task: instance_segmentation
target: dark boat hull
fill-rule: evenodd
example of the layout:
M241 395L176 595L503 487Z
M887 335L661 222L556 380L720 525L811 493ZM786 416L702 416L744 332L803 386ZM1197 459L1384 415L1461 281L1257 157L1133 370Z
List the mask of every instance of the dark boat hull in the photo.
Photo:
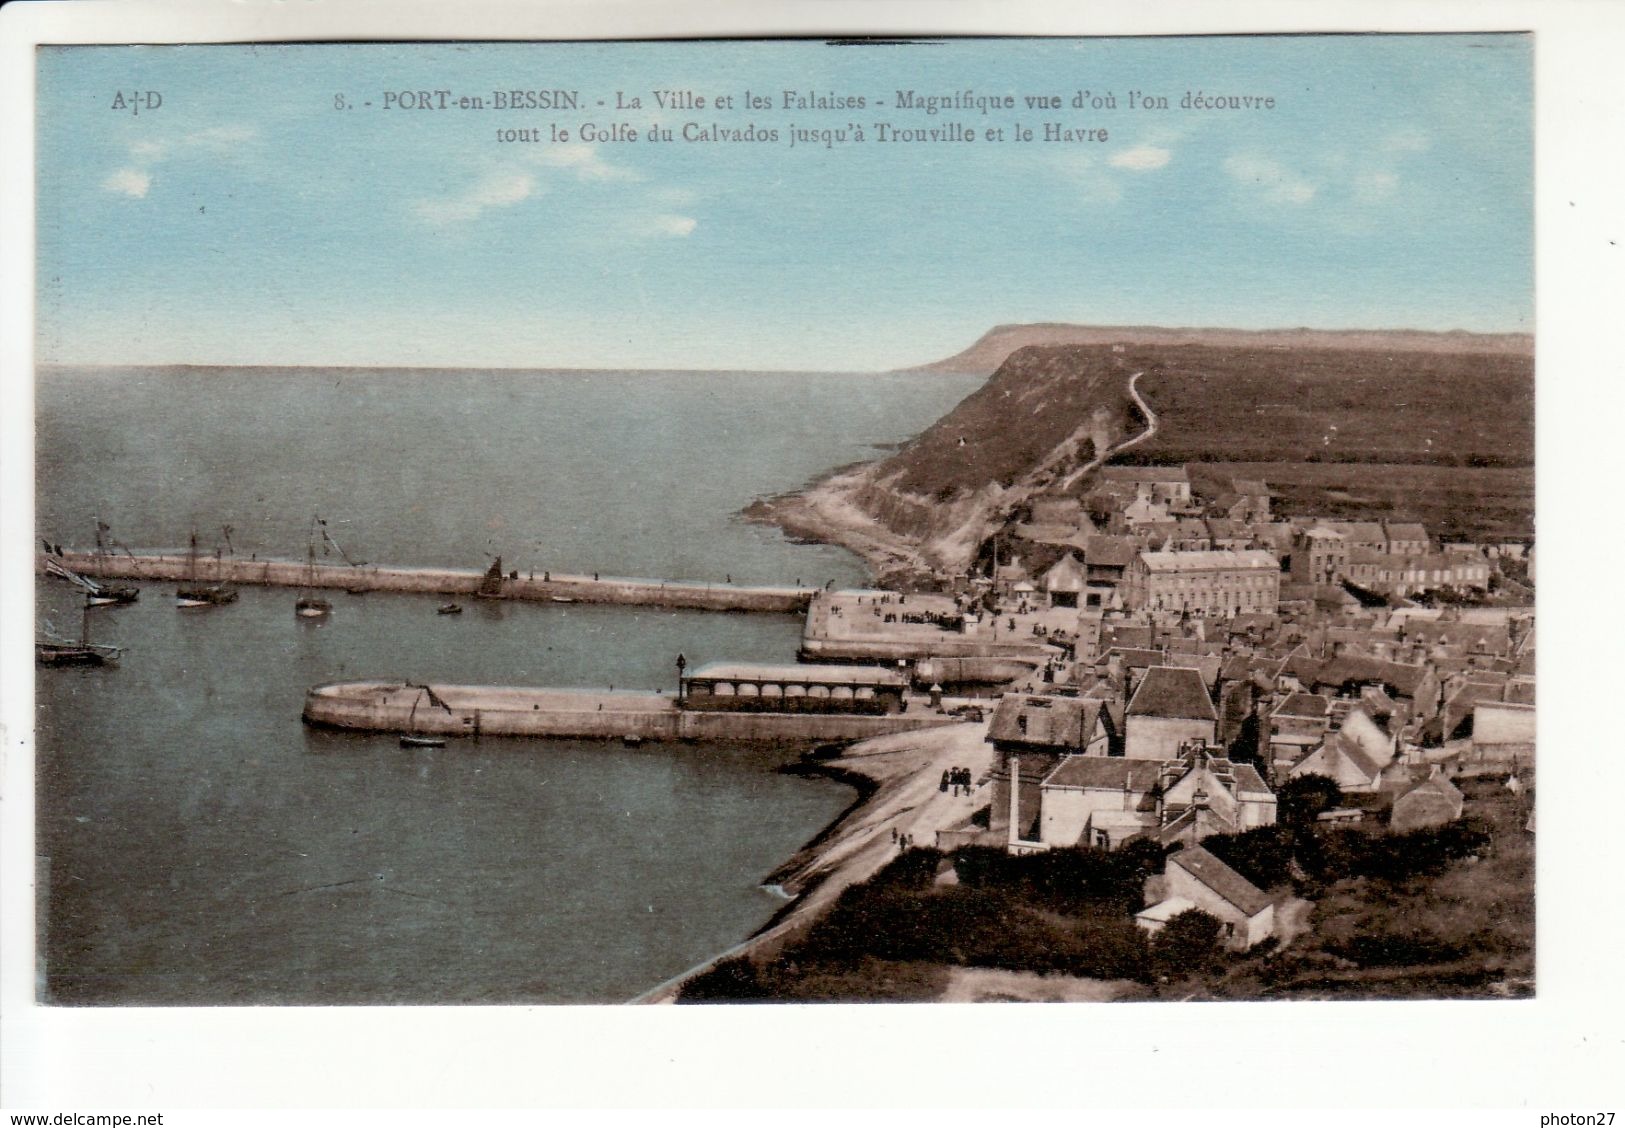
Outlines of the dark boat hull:
M189 607L217 606L235 602L238 598L238 592L234 589L221 586L188 586L177 589L176 600L178 606Z
M139 588L131 587L116 587L114 588L103 588L94 593L87 594L86 601L89 606L126 605L139 601Z
M102 648L85 646L36 643L36 660L39 665L59 667L72 666L101 666L117 664L118 654Z

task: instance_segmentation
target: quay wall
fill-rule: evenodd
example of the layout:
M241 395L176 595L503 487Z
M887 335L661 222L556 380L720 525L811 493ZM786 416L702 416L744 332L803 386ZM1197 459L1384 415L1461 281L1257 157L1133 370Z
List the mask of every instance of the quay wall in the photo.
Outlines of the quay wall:
M184 555L141 554L133 557L69 552L58 558L69 570L93 578L185 582L195 573L198 582L324 589L418 593L474 597L484 573L472 570L318 564L313 569L298 561L200 558L195 565ZM666 581L544 573L548 580L523 572L517 580L504 580L502 595L504 599L652 606L700 610L804 613L814 593L813 589L786 587L754 587L686 581ZM37 568L42 571L46 556L37 553Z
M833 639L808 630L803 633L800 652L805 661L883 661L939 659L970 659L1032 667L1042 665L1054 651L1044 651L1030 644L1007 644L970 639L945 633L941 639L886 638L877 634Z
M450 708L433 707L407 687L372 682L321 685L308 690L302 717L307 724L359 731L416 733L449 736L520 736L565 739L641 739L651 741L698 740L782 742L846 741L955 723L959 719L932 712L875 716L832 714L781 714L757 712L693 712L677 709L671 697L653 694L594 694L590 691L540 690L477 686L435 687L435 692Z

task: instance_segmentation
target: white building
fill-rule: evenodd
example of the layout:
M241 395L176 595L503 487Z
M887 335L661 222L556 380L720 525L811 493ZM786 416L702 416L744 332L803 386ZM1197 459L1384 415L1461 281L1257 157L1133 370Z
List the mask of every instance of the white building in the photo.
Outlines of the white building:
M1131 610L1206 616L1231 616L1244 613L1274 614L1278 607L1281 572L1276 558L1263 550L1140 552L1124 576L1124 605Z

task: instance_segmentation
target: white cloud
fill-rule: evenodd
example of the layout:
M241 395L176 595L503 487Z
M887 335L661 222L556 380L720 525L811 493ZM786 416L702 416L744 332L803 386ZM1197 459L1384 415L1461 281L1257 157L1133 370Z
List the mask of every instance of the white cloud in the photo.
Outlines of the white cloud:
M109 175L103 182L103 188L108 191L125 195L134 198L145 198L151 185L151 176L143 170L132 168L122 168Z
M1398 173L1384 169L1369 169L1357 175L1353 183L1354 194L1359 201L1366 203L1375 203L1394 195L1399 183Z
M1253 155L1233 155L1224 161L1224 169L1235 181L1258 188L1267 202L1300 205L1310 202L1316 194L1316 185L1272 159Z
M597 146L587 143L569 143L550 146L539 153L540 162L551 167L572 170L581 180L630 180L638 178L633 171L604 161Z
M698 221L692 217L674 214L662 214L654 217L652 224L654 232L658 234L675 237L685 237L691 234L697 227Z
M120 169L109 175L103 183L104 189L135 197L145 197L151 184L151 169L160 162L198 150L219 154L227 152L256 136L255 128L238 125L227 125L206 128L168 139L144 138L133 142L128 146L132 165Z
M433 224L447 224L473 220L489 209L512 206L528 198L537 191L535 178L527 172L500 172L490 174L461 194L447 198L419 200L413 206L414 213L420 218Z
M1142 145L1113 155L1108 162L1112 167L1134 171L1148 171L1158 169L1167 165L1171 158L1171 150L1151 145Z

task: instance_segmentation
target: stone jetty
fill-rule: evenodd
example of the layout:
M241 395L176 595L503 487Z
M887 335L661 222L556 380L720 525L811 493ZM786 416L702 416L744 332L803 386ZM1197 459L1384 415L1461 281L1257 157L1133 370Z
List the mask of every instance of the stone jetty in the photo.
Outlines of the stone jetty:
M302 717L307 724L360 731L409 733L443 736L517 736L578 739L694 740L784 742L846 741L953 724L959 718L924 710L878 715L705 711L682 709L666 694L542 688L450 685L374 680L324 684L308 690Z
M480 589L484 573L476 570L418 568L398 566L310 564L291 560L201 557L195 564L184 554L101 555L67 551L57 558L68 568L83 576L182 583L194 575L202 582L363 591L422 593L471 597ZM726 583L629 578L524 571L502 579L501 599L631 605L722 611L803 613L816 589L787 586L749 586ZM37 553L37 568L43 571L46 555Z

